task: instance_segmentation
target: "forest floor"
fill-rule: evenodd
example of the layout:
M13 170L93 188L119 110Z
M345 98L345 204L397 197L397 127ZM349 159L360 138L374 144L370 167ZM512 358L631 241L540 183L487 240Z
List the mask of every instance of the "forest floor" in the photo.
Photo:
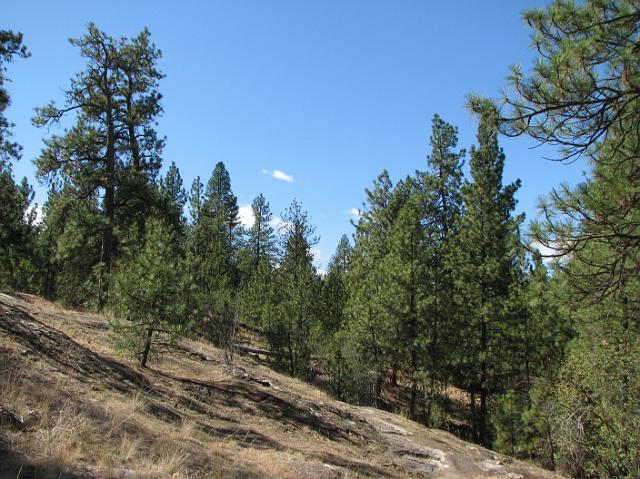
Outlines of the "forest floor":
M232 365L225 364L222 351L203 341L183 340L174 352L165 354L145 369L116 353L106 317L69 310L30 295L11 296L0 293L0 478L207 478L334 478L338 477L553 478L561 476L469 443L443 431L428 429L401 416L371 408L352 406L335 400L312 386L273 371L253 357L237 356Z

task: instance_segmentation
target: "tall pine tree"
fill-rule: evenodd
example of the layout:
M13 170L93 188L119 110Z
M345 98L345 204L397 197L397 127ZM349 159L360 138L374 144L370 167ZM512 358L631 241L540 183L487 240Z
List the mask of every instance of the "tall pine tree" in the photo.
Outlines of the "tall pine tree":
M493 117L482 117L478 130L478 146L471 149L470 160L471 182L466 181L462 189L464 212L459 221L458 232L450 259L456 288L458 347L456 351L455 364L458 370L457 379L462 387L470 393L473 417L475 439L483 445L490 445L491 439L489 428L489 404L492 397L498 391L504 362L503 355L503 339L507 330L512 327L509 307L510 289L517 276L514 270L514 263L517 252L519 219L511 216L516 204L514 195L520 185L519 181L503 186L502 180L505 156L498 144L496 127Z
M153 197L163 143L157 136L153 127L161 110L157 81L163 75L155 68L161 52L149 41L149 33L146 29L133 39L122 38L114 39L90 23L87 32L83 37L70 40L71 44L79 48L81 56L86 60L86 67L71 79L70 86L65 92L65 106L57 107L54 101L36 110L37 114L33 121L38 126L52 125L60 121L62 117L75 113L75 124L61 136L55 135L45 141L45 147L36 161L38 177L51 185L55 184L80 200L100 195L101 220L99 225L102 242L99 257L94 259L97 275L97 303L99 308L104 306L109 290L109 279L112 266L117 255L120 240L126 236L133 219L140 234L143 234L145 216L149 210L149 198Z

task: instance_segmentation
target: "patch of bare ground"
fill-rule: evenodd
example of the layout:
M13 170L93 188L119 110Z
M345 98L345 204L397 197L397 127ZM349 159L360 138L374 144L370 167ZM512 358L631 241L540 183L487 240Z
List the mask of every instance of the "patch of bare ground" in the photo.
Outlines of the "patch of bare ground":
M553 477L549 473L466 443L442 431L432 431L399 416L337 402L312 386L275 372L254 359L238 356L233 366L225 365L222 352L204 341L184 340L173 354L165 354L145 370L115 353L105 317L72 311L31 296L12 297L0 293L0 477L15 478L215 478L460 477Z

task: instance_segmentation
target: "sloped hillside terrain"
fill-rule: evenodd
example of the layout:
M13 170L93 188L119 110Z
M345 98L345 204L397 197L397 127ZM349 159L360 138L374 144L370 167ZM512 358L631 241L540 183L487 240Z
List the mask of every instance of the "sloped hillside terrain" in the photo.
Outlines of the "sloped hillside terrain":
M184 340L175 351L143 369L116 354L106 319L102 316L70 311L32 296L11 297L0 293L0 477L15 478L187 478L226 477L230 478L445 477L553 478L557 475L468 443L442 431L430 430L397 415L338 402L311 386L274 372L254 358L237 356L232 366L224 363L222 352L206 342Z

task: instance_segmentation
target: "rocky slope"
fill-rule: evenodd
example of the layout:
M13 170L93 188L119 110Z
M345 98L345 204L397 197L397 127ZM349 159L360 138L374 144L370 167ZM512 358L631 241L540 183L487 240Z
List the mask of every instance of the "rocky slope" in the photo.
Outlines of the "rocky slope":
M311 386L272 371L253 358L237 356L232 366L224 363L222 353L208 343L184 340L176 351L165 355L145 370L116 354L105 317L72 311L30 296L13 297L0 293L0 477L112 478L283 477L299 478L332 477L551 478L560 476L465 442L445 432L427 429L398 415L338 402Z

